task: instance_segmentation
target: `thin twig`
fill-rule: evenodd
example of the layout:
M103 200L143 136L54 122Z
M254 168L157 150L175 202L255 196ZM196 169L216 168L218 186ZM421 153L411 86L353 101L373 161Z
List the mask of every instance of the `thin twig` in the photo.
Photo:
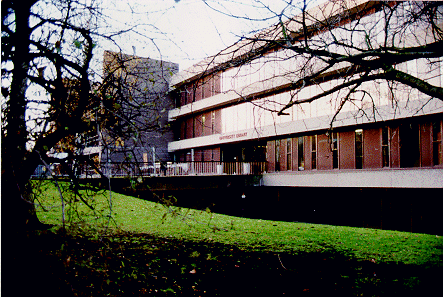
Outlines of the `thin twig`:
M111 183L111 173L109 167L108 170L108 182L109 200L109 211L108 220L104 231L100 239L101 242L103 238L103 234L107 234L106 233L109 227L110 221L112 217L112 200Z
M63 229L65 229L65 205L63 195L59 184L55 178L54 181L57 187L60 197L62 205L62 221ZM38 154L40 159L43 163L46 168L49 172L52 177L53 175L53 173L49 165L45 162L40 153L41 152L36 151Z
M282 267L286 270L288 270L283 264L282 262L279 254L277 254L279 260Z

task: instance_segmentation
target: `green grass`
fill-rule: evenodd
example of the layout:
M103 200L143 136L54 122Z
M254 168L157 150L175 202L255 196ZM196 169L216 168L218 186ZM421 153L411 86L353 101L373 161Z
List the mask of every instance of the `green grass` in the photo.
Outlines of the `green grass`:
M345 256L361 260L368 260L376 263L389 262L430 266L440 266L443 255L443 238L435 235L349 227L287 222L248 219L202 211L172 207L168 208L163 205L107 191L87 193L85 201L94 207L96 211L92 211L80 200L63 189L67 203L65 212L71 226L81 230L102 229L107 225L110 212L109 198L111 195L112 218L109 222L109 231L116 232L121 231L154 235L161 238L168 238L196 242L217 243L235 246L242 250L297 254L303 252L337 252ZM38 218L45 223L62 226L61 201L57 188L49 184L44 187L40 200L46 211L38 208ZM69 184L61 183L62 188L66 188Z

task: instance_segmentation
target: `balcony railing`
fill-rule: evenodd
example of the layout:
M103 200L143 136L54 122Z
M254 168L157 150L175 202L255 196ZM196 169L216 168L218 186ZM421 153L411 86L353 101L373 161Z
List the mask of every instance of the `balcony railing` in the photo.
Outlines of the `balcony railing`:
M155 167L152 163L102 163L101 165L102 171L113 176L177 176L200 175L256 175L261 174L267 170L267 162L227 162L205 161L190 161L188 162L177 162L155 163Z
M258 175L267 171L267 162L229 162L207 161L190 161L188 162L166 162L164 163L158 162L154 164L152 162L146 163L141 162L137 163L132 162L114 163L101 163L95 168L87 164L81 165L77 164L75 168L69 168L77 176L81 178L95 178L100 177L99 171L106 176L116 177L137 176L181 176L204 175ZM53 164L51 170L52 176L68 176L67 171L61 164ZM45 168L38 168L34 174L34 177L39 177L51 175Z

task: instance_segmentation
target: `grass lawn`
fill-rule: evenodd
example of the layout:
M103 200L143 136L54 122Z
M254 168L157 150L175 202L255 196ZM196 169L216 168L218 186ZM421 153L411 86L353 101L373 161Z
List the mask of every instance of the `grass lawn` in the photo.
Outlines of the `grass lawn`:
M65 205L65 216L70 222L71 229L78 232L47 250L51 255L63 260L66 279L75 295L109 296L152 293L172 296L177 294L201 296L212 295L288 294L363 296L421 295L436 288L442 275L443 238L435 235L335 226L248 219L195 210L175 208L114 193L102 192L96 195L92 191L84 202L65 193L65 199L77 202ZM46 185L40 200L45 210L39 209L38 216L42 222L61 226L62 218L60 197L57 189L52 185ZM97 228L102 229L109 226L107 236L99 238L92 236L92 231ZM85 204L94 205L95 211L90 210ZM63 192L67 184L60 184ZM111 206L112 219L108 221ZM52 238L52 232L44 235Z

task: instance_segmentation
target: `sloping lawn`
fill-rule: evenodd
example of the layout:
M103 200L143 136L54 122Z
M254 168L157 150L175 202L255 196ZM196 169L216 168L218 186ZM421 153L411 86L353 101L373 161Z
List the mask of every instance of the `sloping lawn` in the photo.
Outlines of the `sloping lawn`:
M112 208L112 218L109 223L111 230L115 231L119 229L127 232L149 234L159 237L196 241L212 242L233 245L245 250L252 251L289 252L293 253L302 252L308 252L335 251L354 258L379 262L392 262L408 264L428 265L437 264L442 259L443 253L442 249L443 237L432 235L373 229L261 220L235 217L203 211L171 207L167 208L160 204L114 193L101 192L90 196L88 202L96 207L95 213L87 207L78 199L73 210L66 206L66 218L78 222L74 215L67 215L72 212L77 214L91 226L103 227L107 224L106 216L110 213L109 204L110 197ZM48 211L38 211L41 222L58 225L62 224L61 204L59 195L55 188L50 187L45 191L46 197L42 203ZM95 217L99 215L103 216L96 221Z
M435 235L323 225L247 219L212 213L208 210L203 211L175 208L114 193L100 192L99 194L91 193L85 202L72 196L73 205L65 205L65 217L70 219L71 230L80 231L67 238L57 250L51 249L50 254L64 261L66 280L76 295L118 295L150 293L172 295L180 294L202 296L220 295L281 294L303 293L321 296L327 294L368 296L420 294L436 289L442 275L443 239ZM38 216L42 222L60 226L62 222L60 195L54 186L48 186L41 201L46 211L40 210ZM107 237L83 236L98 228L102 230L107 228ZM85 203L96 206L93 212ZM108 220L111 206L113 216ZM75 219L78 213L81 220Z

